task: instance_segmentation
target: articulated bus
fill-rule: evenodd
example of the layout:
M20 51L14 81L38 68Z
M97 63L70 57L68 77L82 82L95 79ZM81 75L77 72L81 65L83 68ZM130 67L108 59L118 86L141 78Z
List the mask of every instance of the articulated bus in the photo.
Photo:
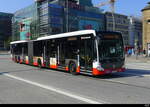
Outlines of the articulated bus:
M78 31L60 34L54 35L46 35L43 37L41 37L36 40L23 41L19 41L11 42L11 52L12 60L18 63L22 63L40 67L44 67L54 69L61 70L65 70L75 75L80 73L85 74L93 75L95 76L100 75L109 74L117 72L124 72L125 70L125 56L123 38L121 33L117 32L110 32L106 31L102 32L97 32L94 30L80 30L82 31Z

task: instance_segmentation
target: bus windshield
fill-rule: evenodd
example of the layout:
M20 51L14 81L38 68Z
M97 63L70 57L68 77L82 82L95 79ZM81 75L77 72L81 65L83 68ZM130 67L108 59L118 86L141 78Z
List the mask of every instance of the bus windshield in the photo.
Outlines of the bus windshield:
M118 34L102 34L98 36L98 42L99 54L100 60L107 59L122 57L124 56L124 48L123 43L122 36Z

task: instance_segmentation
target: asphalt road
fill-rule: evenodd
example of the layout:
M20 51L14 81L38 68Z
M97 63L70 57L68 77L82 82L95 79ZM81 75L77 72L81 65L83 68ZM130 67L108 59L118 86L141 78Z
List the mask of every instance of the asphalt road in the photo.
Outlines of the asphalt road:
M87 104L91 103L108 104L150 104L150 67L148 63L134 63L134 62L126 64L128 69L123 73L117 73L110 75L95 77L83 75L74 76L66 72L47 69L40 69L36 67L20 64L15 63L11 60L9 55L0 55L0 103L3 104L60 104Z

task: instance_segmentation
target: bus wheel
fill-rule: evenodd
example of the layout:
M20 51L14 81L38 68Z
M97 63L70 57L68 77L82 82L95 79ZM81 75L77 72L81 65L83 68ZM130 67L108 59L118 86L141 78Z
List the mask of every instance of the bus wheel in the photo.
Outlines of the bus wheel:
M42 68L42 66L41 59L38 59L38 67L41 68Z
M75 63L73 62L72 61L69 65L69 70L72 75L77 75L78 73L76 71L77 68Z

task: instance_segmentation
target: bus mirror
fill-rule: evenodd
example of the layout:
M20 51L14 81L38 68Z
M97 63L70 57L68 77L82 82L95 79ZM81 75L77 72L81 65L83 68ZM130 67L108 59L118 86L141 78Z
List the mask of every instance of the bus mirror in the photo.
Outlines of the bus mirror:
M77 53L78 55L80 51L80 50L78 48Z
M74 53L78 55L80 51L79 48L76 52L75 50Z

